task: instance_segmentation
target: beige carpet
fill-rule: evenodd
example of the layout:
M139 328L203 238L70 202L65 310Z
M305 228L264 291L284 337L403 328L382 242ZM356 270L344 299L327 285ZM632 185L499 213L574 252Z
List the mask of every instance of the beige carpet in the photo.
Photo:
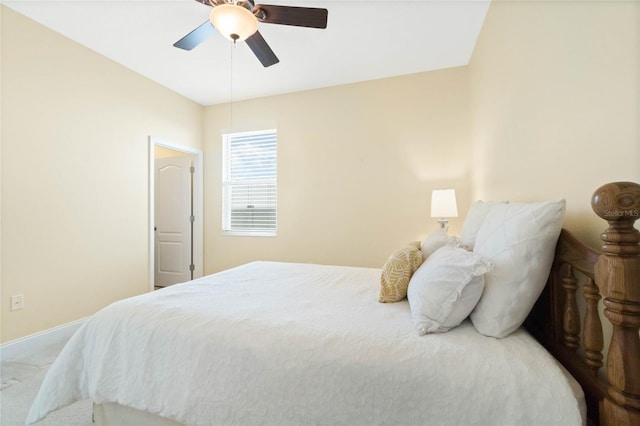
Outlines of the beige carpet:
M0 391L0 426L23 426L29 409L36 395L47 370L62 348L62 343L49 348L41 353L28 358L9 362L0 362L0 369L1 382ZM35 424L39 426L93 426L92 419L92 405L90 401L81 401L51 414L46 418Z

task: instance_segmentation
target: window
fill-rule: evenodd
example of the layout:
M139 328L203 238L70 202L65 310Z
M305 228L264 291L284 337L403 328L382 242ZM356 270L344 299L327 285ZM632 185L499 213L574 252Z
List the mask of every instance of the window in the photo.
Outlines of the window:
M276 235L277 214L276 201L276 179L277 169L276 153L277 137L276 130L258 131L259 132L236 133L223 135L223 231L230 234L243 235L259 235L272 236Z

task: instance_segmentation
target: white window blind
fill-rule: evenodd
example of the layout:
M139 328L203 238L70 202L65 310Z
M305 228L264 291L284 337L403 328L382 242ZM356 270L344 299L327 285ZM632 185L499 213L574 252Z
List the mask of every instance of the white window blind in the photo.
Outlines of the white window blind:
M277 145L277 135L275 129L265 131L228 134L223 136L223 230L228 233L251 235L276 235L277 224L276 187L277 163L276 151Z

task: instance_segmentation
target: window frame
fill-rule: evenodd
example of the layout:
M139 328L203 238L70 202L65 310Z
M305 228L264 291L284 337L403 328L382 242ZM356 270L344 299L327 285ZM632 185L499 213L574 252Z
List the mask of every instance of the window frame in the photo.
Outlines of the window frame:
M277 196L277 129L268 129L255 131L226 133L222 135L222 198L221 202L222 210L222 230L224 235L246 236L272 237L277 236L277 207L278 203ZM241 180L232 180L230 174L231 170L230 165L232 153L231 150L231 144L234 138L244 138L264 134L265 139L271 137L275 138L275 146L273 149L273 153L275 160L275 175L269 178L250 180L245 181ZM273 229L263 228L249 229L233 228L232 223L232 205L230 199L233 185L273 185L273 202L274 210Z

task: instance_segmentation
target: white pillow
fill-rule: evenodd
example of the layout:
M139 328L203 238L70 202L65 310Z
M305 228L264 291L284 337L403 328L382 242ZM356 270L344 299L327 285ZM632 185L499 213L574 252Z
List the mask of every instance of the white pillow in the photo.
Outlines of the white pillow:
M427 259L430 255L440 248L446 244L449 239L449 236L445 230L441 228L437 228L427 235L427 237L422 241L421 247L422 255L423 259Z
M460 239L461 245L469 250L473 250L477 235L486 217L491 213L491 209L495 206L505 204L502 202L493 202L495 201L486 202L479 200L473 204L469 210L462 226Z
M445 332L457 326L466 318L473 309L481 296L484 285L483 274L491 269L492 265L476 254L458 247L447 245L434 252L415 272L410 281L407 295L411 310L412 317L420 335L437 332Z
M474 251L495 265L494 269L485 275L485 289L481 299L471 315L471 319L478 332L487 336L504 337L517 329L523 323L547 282L554 255L556 243L561 230L565 207L565 200L554 202L501 204L492 207L491 214L486 217L477 235Z

